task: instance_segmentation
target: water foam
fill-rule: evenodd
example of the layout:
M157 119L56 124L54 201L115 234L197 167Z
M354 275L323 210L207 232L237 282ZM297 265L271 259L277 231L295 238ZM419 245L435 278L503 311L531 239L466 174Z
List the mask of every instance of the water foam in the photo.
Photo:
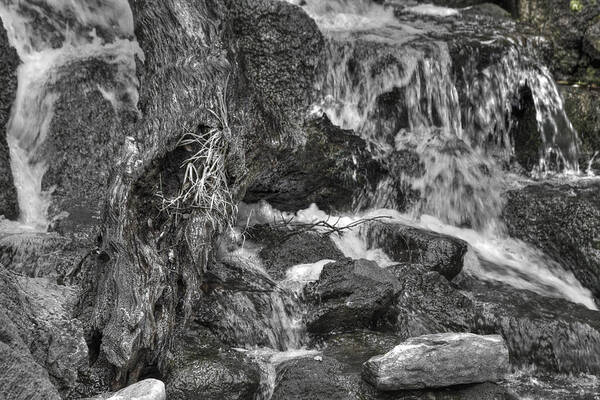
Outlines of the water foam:
M43 232L48 227L47 212L50 202L52 189L42 190L42 179L48 167L43 152L43 145L47 138L54 113L54 105L60 94L51 88L57 83L64 68L78 61L95 58L116 66L118 71L115 79L126 88L127 100L131 107L137 108L137 88L139 84L135 74L135 55L143 60L143 54L133 36L133 16L126 0L112 0L101 3L94 1L77 2L61 0L47 0L40 2L14 1L0 3L0 16L6 28L10 44L15 48L22 62L17 71L18 87L7 129L7 140L10 150L11 164L20 210L20 223Z
M502 282L518 289L529 290L544 296L563 298L576 303L582 304L591 309L597 309L591 292L582 286L572 273L565 270L541 251L520 240L500 235L497 229L491 229L482 232L466 228L460 228L443 222L434 216L423 215L419 218L390 209L374 209L356 214L345 214L332 217L313 204L308 208L292 214L278 211L264 201L253 205L240 204L240 216L250 224L267 223L283 218L303 223L313 223L324 220L337 221L337 226L342 227L363 219L369 219L377 217L386 217L383 222L396 223L449 235L466 241L469 246L469 251L465 258L464 271L481 279ZM356 259L368 259L376 262L383 267L395 264L382 249L371 248L359 226L338 234L333 234L331 237L340 250L348 257Z

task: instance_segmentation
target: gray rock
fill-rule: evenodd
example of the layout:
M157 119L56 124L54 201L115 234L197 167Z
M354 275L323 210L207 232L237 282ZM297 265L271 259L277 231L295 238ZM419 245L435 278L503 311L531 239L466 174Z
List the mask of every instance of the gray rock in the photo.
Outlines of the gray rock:
M523 0L518 2L518 16L521 21L532 26L540 33L548 38L552 46L552 50L547 55L552 72L557 80L593 82L600 83L600 74L595 66L594 54L589 47L585 46L585 34L597 21L600 11L600 7L597 2L589 1L535 0ZM571 7L571 4L577 4L581 7Z
M325 259L338 260L345 258L342 252L338 249L329 236L322 235L314 231L293 231L293 224L291 229L275 227L271 225L258 225L250 228L246 234L247 239L262 246L259 255L269 275L275 279L280 280L285 278L286 269L299 264L311 264Z
M105 395L101 395L88 400L166 400L165 384L161 381L156 379L145 379L129 386L113 394Z
M508 373L509 367L508 350L502 338L497 335L481 336L469 333L445 333L441 334L426 335L409 339L385 354L371 358L364 364L363 377L379 390L384 391L442 387L462 384L484 382L493 382L502 379Z
M499 334L504 337L509 351L511 363L522 366L535 365L540 371L570 373L585 373L596 374L600 373L600 312L588 309L583 306L561 299L543 297L534 293L517 289L497 283L488 283L469 279L461 282L460 287L467 291L473 302L474 315L471 331L482 334Z
M234 257L209 264L202 285L205 294L195 303L193 316L196 321L207 328L226 344L237 347L252 346L264 346L282 350L300 345L299 327L294 328L293 319L300 318L298 305L289 293L281 288L265 273L257 269L250 261Z
M23 333L20 326L13 324L14 316L9 316L4 309L0 309L0 398L8 400L57 400L62 399L57 390L52 384L46 370L34 360L27 346L21 337Z
M190 400L197 399L200 392L205 400L239 400L252 398L253 394L258 390L260 378L257 365L245 358L243 354L228 347L207 329L195 323L191 323L184 332L175 338L173 348L167 358L166 366L164 371L168 400Z
M17 84L16 70L20 62L16 51L9 45L7 35L1 20L0 21L0 216L3 215L9 219L15 219L18 215L18 208L16 190L12 178L12 173L10 165L10 158L8 146L6 139L6 125L8 122L10 114L10 110L16 94Z
M438 273L418 264L402 264L385 268L396 276L400 282L402 288L396 298L394 306L397 316L395 331L401 338L405 338L429 334L447 332L469 332L474 316L474 309L472 301L458 290L455 286Z
M277 366L277 384L273 393L272 400L291 400L316 399L339 400L358 400L358 380L352 376L344 373L344 365L333 358L327 357L322 357L318 361L311 357L288 361Z
M21 385L34 385L36 381L40 386L40 392L51 398L59 391L64 397L76 386L79 373L88 366L88 350L81 323L72 317L73 309L77 294L73 288L57 285L43 278L31 278L20 276L15 276L0 267L0 306L4 311L2 315L2 326L6 326L7 331L1 336L0 342L11 348L9 357L15 357L13 368L3 369L0 372L6 374L6 379L16 384L13 389L6 387L6 392L17 391L14 398L20 398L19 392L28 393Z
M324 266L318 281L308 286L306 292L312 303L312 307L306 317L306 325L309 332L319 334L338 331L350 331L362 328L368 328L375 329L390 325L394 319L392 306L396 295L400 289L400 285L395 276L371 261L346 259L335 263L330 263Z
M463 269L463 258L467 250L467 242L448 236L400 224L375 221L364 225L361 229L365 233L369 247L374 248L381 248L393 261L420 264L443 275L446 279L451 280Z
M278 209L284 211L295 211L306 208L313 202L326 212L339 211L349 211L353 209L357 200L364 191L374 190L381 175L381 166L372 160L366 148L366 142L351 131L344 130L334 126L326 116L307 122L305 128L307 141L294 151L287 149L275 149L267 152L263 150L266 166L247 190L245 201L250 203L265 200Z
M591 57L598 62L600 59L600 20L598 17L595 23L589 26L585 32L584 43L584 51Z
M600 148L600 113L597 112L600 107L600 91L587 88L561 85L559 88L564 99L565 111L577 132L581 140L579 164L582 169L590 167L596 174L600 173L600 157L596 157L590 166L590 162L595 154Z
M227 0L231 27L235 40L236 61L241 67L238 91L240 98L250 97L257 111L252 119L245 118L243 123L253 125L257 135L280 143L284 147L293 147L302 136L301 127L305 112L310 104L310 96L313 89L313 82L323 46L323 37L315 22L299 8L283 1L261 0ZM264 152L264 148L260 148L259 152Z
M600 184L592 181L588 182L583 181L576 184L566 185L538 184L528 186L522 189L509 191L506 196L507 202L502 215L511 236L521 239L538 247L561 263L566 269L571 271L585 287L589 288L596 297L600 298L600 233Z

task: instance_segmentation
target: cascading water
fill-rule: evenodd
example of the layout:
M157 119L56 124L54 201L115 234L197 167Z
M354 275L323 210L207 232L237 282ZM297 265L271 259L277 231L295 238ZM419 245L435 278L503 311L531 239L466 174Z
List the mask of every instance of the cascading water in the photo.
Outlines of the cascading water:
M418 157L420 173L388 177L368 199L362 201L363 208L399 208L393 195L397 189L391 183L400 180L420 194L409 214L399 214L390 210L372 210L368 216L392 214L393 220L462 238L471 245L465 269L483 278L503 281L518 288L532 290L545 295L563 297L595 309L593 297L573 276L541 252L522 242L506 237L499 215L503 207L502 193L516 178L502 168L515 154L512 111L524 88L530 89L540 142L539 159L531 174L541 177L553 169L578 174L578 136L566 115L558 89L549 72L537 59L526 39L515 38L496 32L480 36L475 27L461 23L459 11L430 5L386 7L369 1L330 0L325 2L308 0L303 7L315 20L326 37L326 63L312 112L326 114L334 124L353 130L365 139L373 155L385 164L410 152ZM383 266L387 260L375 249L369 249L358 231L339 239L338 246L349 256L374 258ZM304 216L308 222L324 215L309 212ZM481 61L476 58L479 52L488 53L488 59ZM444 21L452 18L452 26ZM457 55L457 49L467 53Z
M538 129L542 143L536 173L543 174L551 168L549 160L553 154L564 170L577 172L577 135L565 113L559 92L547 69L537 62L528 46L499 35L479 41L478 46L499 46L501 58L478 70L469 67L478 63L467 56L464 65L457 64L448 47L456 40L463 46L464 36L456 38L444 24L420 19L422 13L453 17L457 11L430 6L426 9L417 7L403 9L403 19L394 18L394 10L368 1L350 2L340 0L324 2L309 2L305 9L319 24L327 39L327 61L313 112L325 112L333 123L346 129L353 129L366 139L376 157L385 160L393 159L395 151L408 150L419 156L425 174L400 177L421 194L421 201L415 205L415 212L433 214L447 222L458 225L466 224L480 228L492 223L502 208L500 194L504 176L497 164L499 159L507 161L514 152L511 136L511 106L518 97L520 88L528 87L532 93ZM368 206L385 207L396 206L385 193L386 187L382 187Z
M115 87L119 87L119 96L108 88L98 88L105 98L116 107L124 106L137 108L138 84L135 72L135 54L143 60L143 54L134 38L133 27L133 16L126 0L99 1L95 0L76 1L64 0L25 1L15 0L0 1L0 17L7 31L10 43L16 50L22 62L18 70L18 88L7 129L7 141L9 145L12 170L19 203L21 228L44 231L48 228L47 212L50 202L51 189L43 190L42 181L47 165L44 143L51 129L54 105L60 93L54 87L67 67L79 61L90 59L97 59L116 67Z

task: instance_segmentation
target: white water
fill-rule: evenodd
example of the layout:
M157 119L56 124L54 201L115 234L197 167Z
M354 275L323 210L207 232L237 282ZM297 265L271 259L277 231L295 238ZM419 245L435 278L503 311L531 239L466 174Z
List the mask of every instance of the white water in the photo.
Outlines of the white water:
M18 70L18 88L7 129L7 139L10 151L11 166L18 197L20 212L19 223L29 230L46 231L48 224L47 215L52 189L42 190L42 180L47 168L43 145L50 131L56 101L60 94L53 86L57 83L64 68L78 61L95 58L117 67L116 83L123 87L128 96L119 96L130 102L129 106L136 108L138 96L137 88L139 84L135 74L135 55L143 60L143 55L134 37L133 30L133 16L126 0L111 0L99 3L95 1L48 0L32 2L17 0L0 2L0 17L7 31L10 44L16 49L22 63ZM98 88L105 95L110 94L109 88Z
M319 85L320 96L311 109L313 114L325 113L335 125L355 131L367 141L374 156L389 164L400 150L417 153L425 173L419 176L394 176L391 180L402 181L420 194L421 198L414 206L413 212L433 215L450 224L485 228L494 222L502 208L501 194L505 177L496 160L508 161L515 152L510 134L512 106L519 95L519 89L526 86L531 89L542 147L539 151L539 162L532 173L543 177L551 168L550 159L557 160L560 168L575 174L580 170L577 161L577 134L565 113L562 99L549 71L532 56L530 48L514 40L499 36L484 45L491 46L497 41L502 42L502 57L481 70L473 67L478 61L470 58L459 71L463 84L459 86L447 42L439 35L451 37L444 24L427 21L393 18L393 8L365 2L350 6L343 0L320 1L318 8L309 3L305 8L315 19L327 38L326 72ZM397 192L394 186L382 184L361 206L396 208L402 201L394 197ZM365 8L366 15L373 15L369 23L337 25L334 30L328 21L336 20L335 16L357 13L357 7ZM403 10L437 16L454 14L454 10L419 4ZM392 93L395 98L393 108L381 110L381 97Z
M417 14L423 15L445 17L454 16L459 14L459 11L457 9L442 7L427 3L428 4L421 4L414 6L405 8L406 11Z
M357 214L349 214L331 217L313 205L294 214L280 212L264 202L251 205L240 204L240 220L246 221L250 224L267 223L283 218L301 223L312 223L323 220L336 221L339 228L365 218L389 217L381 222L396 223L433 231L462 239L469 244L469 250L465 258L464 271L485 280L499 281L519 289L526 289L545 296L562 298L582 304L591 309L597 309L591 292L582 286L574 276L537 249L517 239L499 236L496 231L478 231L449 225L432 216L424 215L417 219L412 216L388 209L377 209ZM381 249L369 247L363 233L359 226L338 235L333 235L332 239L346 256L356 259L365 258L376 262L383 267L395 264ZM305 270L310 270L305 274L313 278L326 261L309 266L296 267Z

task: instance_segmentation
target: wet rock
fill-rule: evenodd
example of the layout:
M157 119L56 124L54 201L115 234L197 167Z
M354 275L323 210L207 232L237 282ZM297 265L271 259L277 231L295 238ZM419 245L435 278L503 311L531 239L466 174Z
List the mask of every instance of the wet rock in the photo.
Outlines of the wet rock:
M291 229L269 225L257 225L250 228L246 234L247 239L262 245L259 254L269 275L278 281L285 278L286 269L299 264L312 264L324 259L335 260L346 258L329 237L314 231L304 231L294 230L292 225Z
M524 174L530 173L533 169L539 165L540 155L540 149L542 149L542 139L537 125L535 104L532 95L531 89L525 86L520 89L518 98L512 106L512 115L514 120L510 130L510 136L514 144L514 150L513 161L516 161Z
M242 353L232 350L221 342L205 328L193 322L185 331L174 340L175 345L168 357L165 369L167 397L171 400L189 400L196 399L201 392L203 400L237 400L252 398L259 386L260 377L257 366L244 357Z
M395 330L402 339L427 334L447 332L469 332L474 315L474 311L472 301L460 292L457 288L438 273L418 264L401 264L385 268L386 270L393 273L398 279L401 285L401 290L396 298L394 308L398 315Z
M118 98L127 98L127 94L119 92L115 86L119 72L118 67L98 59L70 63L58 71L57 81L47 90L57 96L48 135L36 157L47 161L48 167L42 181L42 190L52 190L52 199L49 211L49 219L59 218L64 230L68 224L74 228L84 229L98 224L108 188L110 172L117 163L124 140L123 126L129 126L138 115L134 105L130 103L129 108L116 108L98 88L111 92Z
M482 3L470 7L466 9L461 12L462 15L468 15L481 16L488 17L501 20L502 19L510 18L512 9L506 9L496 4L492 3Z
M310 103L310 98L313 88L313 82L323 46L323 37L315 22L300 8L286 2L266 0L227 0L231 26L235 39L236 53L241 75L238 91L242 99L249 95L258 112L250 119L245 119L243 123L255 126L251 135L258 135L260 144L274 140L289 149L305 136L301 131L302 121ZM264 147L257 150L264 152Z
M324 356L330 357L335 359L343 364L342 370L345 372L360 373L362 369L362 364L372 357L381 354L386 353L396 346L403 339L394 333L386 332L377 332L366 330L357 330L353 332L335 333L327 337L323 345L322 351Z
M462 11L463 13L471 11L473 9L487 9L498 8L502 11L494 11L492 16L500 16L504 17L508 13L516 16L517 12L518 0L494 0L490 1L482 0L433 0L432 3L445 7L456 8L468 8Z
M343 381L342 389L347 399L374 400L415 400L419 399L454 400L514 400L518 398L510 390L503 386L488 382L480 384L454 386L450 388L444 388L425 390L408 390L388 392L381 392L360 378L364 362L377 355L386 353L402 342L402 338L390 333L380 333L368 331L358 331L353 333L335 334L326 339L323 350L323 360L334 359L338 362L337 379ZM304 363L307 367L311 366L320 372L324 370L317 364L308 360Z
M486 283L473 280L461 282L461 287L468 291L473 300L476 315L473 321L472 331L484 334L501 334L504 338L510 354L511 363L524 366L533 364L542 370L569 373L576 373L580 372L596 374L600 371L600 313L562 299L547 298L527 291L518 290L499 284Z
M443 275L446 279L451 280L463 269L463 257L467 250L467 245L464 241L448 236L400 224L375 221L367 224L361 228L366 234L368 244L370 248L381 248L393 261L420 264Z
M5 399L26 400L41 400L45 399L56 400L61 398L57 390L52 384L48 373L41 362L33 358L28 345L33 339L31 335L32 323L29 318L25 295L19 291L16 280L8 275L4 271L0 271L0 387L0 391Z
M509 368L508 350L501 337L496 335L482 336L466 333L447 333L443 334L426 335L409 339L396 347L386 354L372 358L364 364L363 377L379 390L386 391L450 386L459 384L497 381L504 378Z
M570 86L560 86L561 92L564 99L564 104L565 110L578 134L581 141L579 162L580 168L584 170L588 168L597 174L600 172L600 156L594 157L600 150L600 114L597 109L600 109L600 92L596 90L586 88Z
M299 317L299 307L292 294L279 287L267 274L256 267L253 260L233 256L209 265L202 286L205 294L194 305L194 318L196 322L206 327L222 341L228 345L240 347L249 346L260 346L283 350L300 345L299 327L292 320Z
M600 82L600 75L597 68L598 60L594 58L596 54L590 46L585 46L586 41L586 34L595 24L600 13L600 7L595 1L529 0L519 1L518 8L518 15L521 21L530 25L550 40L552 51L546 53L553 73L557 79L571 81Z
M369 189L374 189L379 177L380 168L371 158L367 152L365 142L351 131L346 131L332 125L326 116L307 122L306 128L307 142L294 151L287 149L279 150L275 149L267 155L266 168L257 176L253 184L248 188L244 201L251 203L264 199L277 209L284 211L295 211L306 208L313 203L326 212L351 210L360 194Z
M29 306L29 314L33 323L30 329L30 338L29 347L33 357L41 363L47 370L55 386L63 392L68 392L76 386L79 372L87 368L88 364L88 349L81 322L71 316L78 296L76 289L64 286L57 285L43 278L33 279L21 277L18 281Z
M600 18L596 18L595 22L587 28L585 32L584 41L584 50L592 59L596 61L600 61Z
M16 74L17 68L20 62L16 51L9 45L6 30L0 20L0 129L0 215L4 215L7 219L15 219L18 215L18 206L16 190L12 178L12 173L10 165L10 158L8 146L6 139L6 126L9 120L11 107L15 98L17 86L17 79Z
M113 394L101 395L87 400L162 400L166 400L165 386L164 383L159 380L150 378L138 382L127 387Z
M380 328L387 327L394 318L390 313L395 296L400 289L400 284L394 276L371 261L346 259L335 263L330 263L324 266L318 281L308 286L306 291L313 305L306 317L306 325L309 332L317 334L339 331L349 331L362 328Z
M63 281L69 274L75 274L79 263L90 254L92 249L87 240L73 236L65 237L55 233L21 233L12 234L0 234L0 264L4 266L11 271L31 277L47 277Z
M320 361L313 358L305 358L293 360L280 364L277 368L277 384L273 393L272 400L297 399L297 400L313 398L318 399L345 400L350 399L357 399L356 390L353 396L350 389L356 385L351 379L343 374L343 365L334 359L327 357L322 357Z
M597 239L600 235L600 202L598 194L600 190L598 183L592 181L588 182L583 181L577 184L567 185L539 184L508 192L506 206L503 212L503 218L511 236L521 239L538 247L561 263L566 269L571 270L581 283L592 291L596 297L600 296L600 244Z

